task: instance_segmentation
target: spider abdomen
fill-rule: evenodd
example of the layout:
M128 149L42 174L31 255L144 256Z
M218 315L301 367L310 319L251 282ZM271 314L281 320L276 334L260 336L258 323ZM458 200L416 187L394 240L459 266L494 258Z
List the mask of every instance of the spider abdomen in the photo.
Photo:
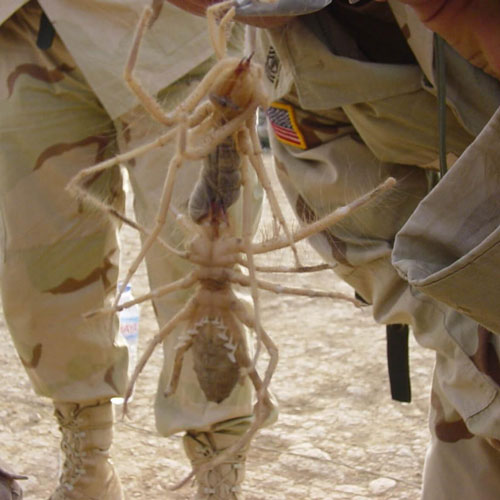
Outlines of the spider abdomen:
M193 338L192 349L194 368L201 388L208 400L219 403L230 395L240 376L239 367L236 358L237 345L233 339L231 333L221 319L204 317L197 324L198 334Z

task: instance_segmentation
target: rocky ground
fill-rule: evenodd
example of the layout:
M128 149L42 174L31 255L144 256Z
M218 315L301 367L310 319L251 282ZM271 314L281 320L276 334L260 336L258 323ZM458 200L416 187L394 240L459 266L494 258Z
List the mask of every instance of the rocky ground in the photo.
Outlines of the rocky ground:
M273 388L281 407L279 422L258 434L249 453L245 490L247 500L308 500L349 499L418 500L424 455L428 438L426 419L433 355L411 342L412 404L403 404L391 401L386 367L385 329L372 321L369 307L359 310L348 304L329 300L265 294L263 298L263 324L280 348L280 362L273 380ZM0 456L30 478L24 483L25 499L47 499L57 480L59 437L50 402L34 395L15 352L4 323L0 319L2 382L0 389ZM188 486L175 493L168 488L190 470L182 449L180 436L161 438L155 431L152 406L161 359L157 354L146 368L137 386L130 419L117 421L113 454L129 499L192 499L194 490ZM329 271L312 275L292 276L279 281L299 285L352 292ZM142 306L140 350L157 329L151 306ZM137 252L138 242L134 233L127 229L123 232L126 263ZM133 281L134 294L143 293L147 288L145 272L142 268ZM308 261L316 262L315 254L305 245L300 248ZM283 263L284 255L271 257ZM263 227L270 222L266 214Z

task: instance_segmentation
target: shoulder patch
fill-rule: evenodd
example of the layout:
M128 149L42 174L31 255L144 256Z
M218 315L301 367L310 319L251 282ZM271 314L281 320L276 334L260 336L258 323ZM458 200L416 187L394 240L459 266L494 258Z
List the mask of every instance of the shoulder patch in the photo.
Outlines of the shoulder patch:
M307 149L307 145L304 136L300 130L297 123L293 107L291 105L280 102L273 102L268 109L266 113L275 136L282 143L296 147L300 149Z
M265 66L265 72L266 76L270 82L274 84L276 80L279 70L280 62L276 51L273 46L270 46L266 57Z

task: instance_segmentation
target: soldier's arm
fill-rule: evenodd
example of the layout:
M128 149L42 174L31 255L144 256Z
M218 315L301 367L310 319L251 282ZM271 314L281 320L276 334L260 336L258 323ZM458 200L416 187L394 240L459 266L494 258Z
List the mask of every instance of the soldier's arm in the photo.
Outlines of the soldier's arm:
M463 56L473 64L500 79L500 4L499 0L397 0L412 7L425 25L433 31L439 34Z
M424 24L432 30L439 34L470 62L500 79L500 0L397 0L413 7ZM203 15L208 6L221 0L167 0L177 6L194 14ZM260 18L238 18L238 20L261 27L275 27L285 23L291 18L281 17L264 17Z

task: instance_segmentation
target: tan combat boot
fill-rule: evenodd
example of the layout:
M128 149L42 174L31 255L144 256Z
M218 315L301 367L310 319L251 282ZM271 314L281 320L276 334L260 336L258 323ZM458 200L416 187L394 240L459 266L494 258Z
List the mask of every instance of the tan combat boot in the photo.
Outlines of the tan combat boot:
M61 448L64 456L58 487L49 500L123 500L123 495L119 478L110 459L109 449L112 442L113 411L111 403L107 400L83 405L75 403L55 403L55 415L58 421L62 436Z
M241 486L245 476L245 464L247 448L239 452L236 456L208 471L195 474L198 490L194 500L244 500L244 496L241 490ZM184 449L194 468L207 462L222 451L236 442L241 436L237 435L207 432L189 432L183 437Z

